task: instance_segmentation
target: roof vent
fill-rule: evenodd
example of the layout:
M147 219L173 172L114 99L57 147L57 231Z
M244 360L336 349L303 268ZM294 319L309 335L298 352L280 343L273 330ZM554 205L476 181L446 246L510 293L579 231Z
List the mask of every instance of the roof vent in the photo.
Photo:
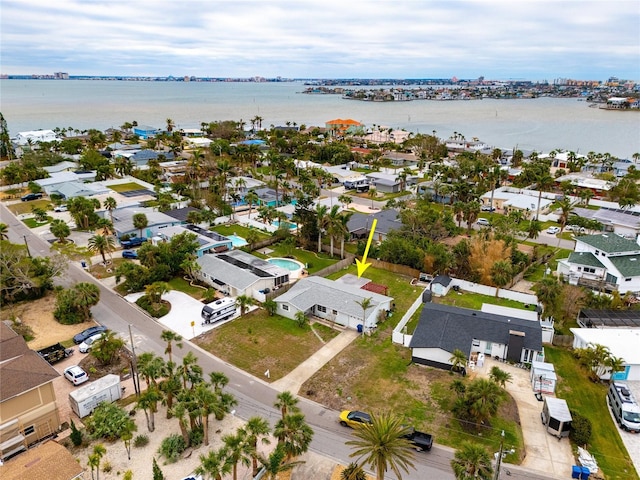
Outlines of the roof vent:
M608 238L608 235L604 234L601 236L604 238Z

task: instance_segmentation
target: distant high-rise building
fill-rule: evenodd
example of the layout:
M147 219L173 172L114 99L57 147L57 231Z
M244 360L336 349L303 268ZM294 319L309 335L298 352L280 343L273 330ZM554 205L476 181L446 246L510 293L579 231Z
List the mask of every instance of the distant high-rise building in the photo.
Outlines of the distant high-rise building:
M69 79L69 74L66 72L55 72L54 74L54 78L57 79Z

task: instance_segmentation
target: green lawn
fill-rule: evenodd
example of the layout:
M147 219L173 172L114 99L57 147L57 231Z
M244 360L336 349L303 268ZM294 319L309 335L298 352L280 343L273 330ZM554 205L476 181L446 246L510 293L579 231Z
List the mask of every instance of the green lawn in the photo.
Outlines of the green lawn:
M523 303L508 299L501 298L493 296L464 291L456 292L452 290L444 297L434 297L433 299L434 303L439 303L463 308L467 308L477 310L481 310L482 304L485 303L493 304L501 306L522 309L527 309Z
M51 217L47 217L47 221L43 222L38 222L33 218L28 218L23 220L23 222L27 227L32 228L36 228L44 225L50 222L52 219Z
M182 292L187 294L197 299L201 299L203 294L206 290L206 288L191 285L188 281L182 278L178 277L174 277L168 282L170 289Z
M269 316L265 310L258 309L199 337L195 341L199 346L241 369L267 381L277 380L291 371L324 345L311 330L310 326L299 327L295 321L279 316ZM324 326L313 325L324 340L330 336ZM264 374L266 370L270 370L270 379L265 378Z
M23 202L13 204L6 206L16 215L32 213L33 208L40 208L46 211L51 209L51 204L50 200L43 199Z
M547 263L543 263L529 269L524 277L525 280L533 282L539 282L544 278L547 268L549 268L550 272L555 272L557 268L558 259L568 258L572 250L556 248L552 256ZM542 249L539 254L543 254Z
M634 469L627 451L620 437L617 424L611 419L606 400L607 384L595 383L590 380L585 369L580 366L569 350L556 347L545 346L546 360L554 364L556 372L559 378L555 393L558 398L565 398L570 408L578 412L592 421L593 433L588 450L593 455L608 479L639 479Z
M109 185L111 186L107 187L116 192L125 192L144 189L147 188L135 182L129 182L127 183L113 185Z

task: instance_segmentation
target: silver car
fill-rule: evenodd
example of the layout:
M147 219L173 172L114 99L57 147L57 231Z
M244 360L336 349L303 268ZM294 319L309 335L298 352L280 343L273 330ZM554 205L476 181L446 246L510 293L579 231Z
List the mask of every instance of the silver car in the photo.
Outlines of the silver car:
M88 352L92 347L92 346L95 342L103 337L104 333L103 332L94 335L88 338L83 342L79 345L78 350L82 353L88 353Z

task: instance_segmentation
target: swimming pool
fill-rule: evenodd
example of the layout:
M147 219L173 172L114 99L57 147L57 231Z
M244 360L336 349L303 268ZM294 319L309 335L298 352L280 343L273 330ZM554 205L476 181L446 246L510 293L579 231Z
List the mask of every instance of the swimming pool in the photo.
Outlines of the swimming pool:
M297 228L297 224L291 222L285 221L284 221L282 225L282 226L287 228L291 230L293 230ZM273 221L273 225L278 228L280 228L280 223L277 219L276 221Z
M271 258L267 259L267 263L268 262L290 271L290 279L298 279L301 275L304 268L304 264L296 260L285 258Z
M226 235L227 238L231 240L234 248L238 248L247 245L248 243L245 239L234 234L235 235Z

